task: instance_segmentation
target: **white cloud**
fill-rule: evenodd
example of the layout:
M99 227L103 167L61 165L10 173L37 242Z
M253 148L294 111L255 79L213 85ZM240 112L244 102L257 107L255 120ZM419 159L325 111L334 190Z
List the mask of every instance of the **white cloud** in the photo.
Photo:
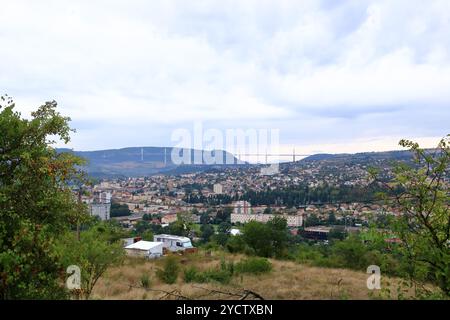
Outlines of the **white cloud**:
M268 126L280 129L287 144L309 142L316 144L353 144L360 139L385 139L390 136L396 142L398 136L435 137L448 133L450 93L450 2L443 0L351 1L341 2L312 0L304 1L178 1L149 2L140 0L128 1L44 1L38 2L17 0L4 3L0 12L0 89L15 98L22 111L27 112L46 100L55 99L60 103L62 112L71 116L79 130L73 141L74 148L87 149L133 145L160 145L169 143L171 130L202 119L219 128Z

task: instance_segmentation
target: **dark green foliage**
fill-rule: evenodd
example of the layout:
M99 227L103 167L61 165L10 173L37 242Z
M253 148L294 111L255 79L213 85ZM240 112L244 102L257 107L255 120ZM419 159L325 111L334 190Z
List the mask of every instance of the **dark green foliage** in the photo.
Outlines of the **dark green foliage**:
M278 217L275 217L268 222L266 224L254 221L249 222L244 226L242 239L247 247L256 255L266 257L283 257L286 253L288 245L288 232L286 219ZM242 249L242 247L231 248L233 249Z
M114 202L111 205L111 207L110 216L113 217L128 216L132 214L132 213L129 209L128 205L124 204L121 204Z
M226 246L228 241L230 237L228 234L221 232L218 233L212 236L212 241L213 241L219 245L223 247Z
M243 236L239 235L235 236L231 236L229 237L227 242L226 245L227 250L232 253L244 252L245 248L246 248L246 244L244 239Z
M211 236L213 236L215 231L214 230L213 226L209 224L202 224L200 228L201 233L201 237L203 241L203 242L207 242L210 240Z
M172 223L170 223L167 231L169 232L166 232L173 235L184 236L188 236L190 231L190 229L189 224L185 222L180 219L178 219L178 220Z

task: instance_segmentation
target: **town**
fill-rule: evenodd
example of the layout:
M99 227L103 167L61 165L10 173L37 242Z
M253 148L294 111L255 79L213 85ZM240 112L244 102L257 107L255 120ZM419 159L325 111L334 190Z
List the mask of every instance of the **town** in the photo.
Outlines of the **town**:
M370 221L382 221L386 215L399 215L401 211L376 200L368 191L371 185L368 170L369 166L377 166L382 169L383 175L389 177L391 173L386 157L359 158L352 155L353 161L336 157L321 159L305 159L294 162L281 163L279 173L268 175L261 174L261 165L229 167L176 175L158 174L150 176L121 178L108 178L98 179L93 185L86 187L88 192L81 198L89 207L89 212L101 220L113 220L140 239L148 229L161 232L169 231L168 227L177 221L197 225L187 234L194 242L201 239L200 225L211 224L216 232L220 222L229 224L228 233L239 234L242 225L250 221L267 222L276 216L285 218L291 234L318 241L327 241L331 232L336 231L342 233L357 232L369 225ZM340 194L347 189L349 193Z

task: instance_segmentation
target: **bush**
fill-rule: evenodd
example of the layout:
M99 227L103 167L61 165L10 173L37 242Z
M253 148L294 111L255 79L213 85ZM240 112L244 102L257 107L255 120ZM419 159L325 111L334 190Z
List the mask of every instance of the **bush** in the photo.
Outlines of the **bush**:
M245 273L258 274L270 272L272 269L272 265L269 260L265 258L261 258L251 257L253 258L249 258L242 260L236 264L235 268L236 272L241 273Z
M245 250L246 246L246 244L242 236L238 235L237 236L233 236L229 237L227 242L226 245L227 250L231 253L235 253L242 252Z
M141 286L144 288L149 288L151 284L151 281L149 276L147 275L149 274L142 274L141 278L140 279Z
M178 277L178 274L180 270L179 264L176 258L171 256L170 256L166 258L165 263L163 269L161 269L157 270L156 274L160 280L167 284L171 284L175 283Z
M232 275L226 270L216 270L212 269L205 272L205 277L208 282L213 281L215 281L223 284L227 284L231 281Z
M194 267L190 267L184 270L184 281L187 283L195 282L199 283L203 283L206 282L206 279L203 273L201 273Z
M206 271L200 272L195 267L191 267L184 270L184 281L187 283L193 282L200 283L211 282L215 281L224 284L228 284L232 278L232 274L228 270L220 269L211 269Z

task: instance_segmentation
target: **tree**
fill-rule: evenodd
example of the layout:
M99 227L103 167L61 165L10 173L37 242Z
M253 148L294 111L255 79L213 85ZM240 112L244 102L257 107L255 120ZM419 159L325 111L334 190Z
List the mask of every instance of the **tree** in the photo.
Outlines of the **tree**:
M132 213L129 209L128 205L124 204L120 204L115 202L112 202L110 211L110 215L111 217L115 217L128 216L132 214Z
M335 214L332 212L330 212L328 216L328 223L329 225L333 225L336 224L337 219L336 218Z
M61 240L58 247L59 253L62 258L64 266L67 267L71 265L75 265L79 267L81 271L81 296L88 300L94 287L98 280L110 266L121 262L124 256L124 250L120 240L111 242L115 237L111 230L106 224L100 223L85 231L81 232L81 236L80 240L76 239L72 232L67 233Z
M270 231L269 227L265 224L260 222L255 221L251 221L244 225L243 232L243 238L246 244L254 251L256 255L267 257L270 257L272 254L272 245L270 237Z
M1 96L0 101L0 273L0 299L44 299L65 298L65 292L61 284L63 269L56 253L54 239L68 228L77 203L67 182L81 176L77 166L84 164L82 160L69 153L59 153L51 146L58 140L67 143L70 139L69 118L61 116L56 110L57 105L55 101L47 102L31 114L31 119L23 119L20 114L14 110L16 104L7 96Z
M153 241L154 237L154 235L152 231L150 230L146 230L146 231L142 233L142 240L149 241Z
M218 232L218 233L213 235L212 238L213 241L217 243L217 244L221 246L225 246L227 243L230 237L229 234L222 232Z
M208 242L210 240L211 236L213 236L215 232L213 227L209 224L202 224L200 228L201 233L201 237L204 242Z
M216 215L215 222L217 224L219 224L223 222L230 222L231 220L231 214L233 209L230 207L225 207L225 208L218 210Z
M176 222L170 223L168 229L170 234L174 235L183 236L188 236L190 231L190 229L189 225L181 220L177 220Z
M205 212L201 214L200 219L200 223L203 224L208 224L210 221L210 217L208 213L206 212Z
M308 227L318 225L320 224L320 221L318 217L314 214L313 214L309 216L308 216L305 222L305 226Z
M270 236L272 247L272 254L278 257L283 256L286 252L288 246L289 236L287 225L287 221L285 218L276 216L267 222L267 226L270 231Z
M414 165L412 166L401 163L397 165L394 170L395 177L393 181L394 185L378 180L388 191L383 195L391 204L401 209L402 214L396 219L392 227L402 241L401 247L403 255L409 267L408 274L412 282L421 282L425 280L432 280L448 298L450 294L450 216L449 207L450 199L448 178L450 159L450 135L446 135L439 143L435 150L425 150L420 148L418 143L407 140L402 140L398 143L403 147L408 148L414 156ZM422 267L426 267L427 275L426 279L421 278L419 272ZM375 170L371 170L371 174L376 178L377 174ZM395 190L401 190L400 194Z
M231 227L231 223L227 222L222 222L218 227L218 231L222 233L228 234L230 231Z

